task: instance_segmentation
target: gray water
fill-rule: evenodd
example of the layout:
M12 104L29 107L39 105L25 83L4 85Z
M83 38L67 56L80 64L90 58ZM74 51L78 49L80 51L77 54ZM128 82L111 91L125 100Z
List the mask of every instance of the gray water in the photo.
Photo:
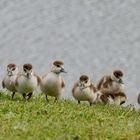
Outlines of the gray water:
M1 80L4 76L7 63L15 63L20 67L25 63L29 62L32 63L37 74L42 75L46 73L50 68L52 61L59 59L65 61L65 68L68 72L67 74L63 75L66 82L66 90L64 96L66 98L72 98L71 91L74 82L78 79L81 74L88 74L94 83L97 83L102 76L111 73L113 69L122 69L124 72L124 78L126 93L128 97L127 105L131 103L137 105L136 101L137 95L140 91L140 81L139 77L140 71L140 65L139 61L140 51L140 4L139 0L131 1L133 0L60 0L1 0L0 3L0 74Z

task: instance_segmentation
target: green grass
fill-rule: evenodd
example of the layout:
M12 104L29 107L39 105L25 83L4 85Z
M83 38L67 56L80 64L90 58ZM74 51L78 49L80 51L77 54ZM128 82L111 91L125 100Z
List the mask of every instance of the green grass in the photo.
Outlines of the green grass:
M44 95L40 95L32 98L29 102L22 100L21 96L16 94L14 100L11 100L11 95L7 95L2 93L0 95L0 140L73 140L73 138L77 136L81 140L136 140L140 140L140 112L132 111L127 108L110 105L101 105L99 104L91 106L87 103L83 103L79 105L76 102L68 100L61 100L57 103L52 102L54 101L50 97L50 102L46 103Z

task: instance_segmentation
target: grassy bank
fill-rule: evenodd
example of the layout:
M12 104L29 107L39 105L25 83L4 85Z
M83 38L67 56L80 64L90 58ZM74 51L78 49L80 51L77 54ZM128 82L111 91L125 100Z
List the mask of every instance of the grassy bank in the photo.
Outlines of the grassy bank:
M0 97L0 140L32 140L74 140L72 139L78 140L78 138L81 140L105 140L109 139L116 140L133 140L140 139L140 112L132 111L126 108L106 105L107 106L101 105L97 105L89 106L89 104L84 103L80 105L72 101L68 100L62 100L55 104L51 98L49 103L46 103L44 95L40 95L32 98L29 102L23 102L21 96L16 95L14 100L11 100L11 95L4 95L1 92Z

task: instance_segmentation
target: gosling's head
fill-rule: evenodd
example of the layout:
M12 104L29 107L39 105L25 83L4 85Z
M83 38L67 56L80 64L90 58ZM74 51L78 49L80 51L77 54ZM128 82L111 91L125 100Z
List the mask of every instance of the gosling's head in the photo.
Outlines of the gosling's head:
M51 71L57 74L62 73L66 73L66 71L64 69L64 63L61 61L57 60L53 62L53 65Z
M89 87L91 84L89 77L86 75L81 75L79 79L79 86L81 90L87 88L85 87Z
M24 64L23 67L23 72L25 76L30 77L30 74L31 76L33 72L33 68L32 64Z
M18 72L18 67L17 69L16 64L8 64L7 67L7 75L10 76L16 75Z
M112 80L114 80L122 84L123 84L123 79L122 81L123 73L121 70L114 70L112 73Z

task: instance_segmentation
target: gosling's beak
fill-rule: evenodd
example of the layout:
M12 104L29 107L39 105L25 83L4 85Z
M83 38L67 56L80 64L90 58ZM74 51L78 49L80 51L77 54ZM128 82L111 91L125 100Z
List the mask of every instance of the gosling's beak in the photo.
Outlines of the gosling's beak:
M29 77L30 73L26 70L24 70L24 75L28 77Z
M65 68L61 68L60 72L67 73L64 69Z
M10 71L8 71L8 76L12 76L12 72Z
M27 77L29 77L31 75L28 73L26 73Z
M84 85L80 84L79 88L80 86L80 90L83 90L85 88Z
M123 84L125 83L121 80L123 79L119 79L119 83Z

